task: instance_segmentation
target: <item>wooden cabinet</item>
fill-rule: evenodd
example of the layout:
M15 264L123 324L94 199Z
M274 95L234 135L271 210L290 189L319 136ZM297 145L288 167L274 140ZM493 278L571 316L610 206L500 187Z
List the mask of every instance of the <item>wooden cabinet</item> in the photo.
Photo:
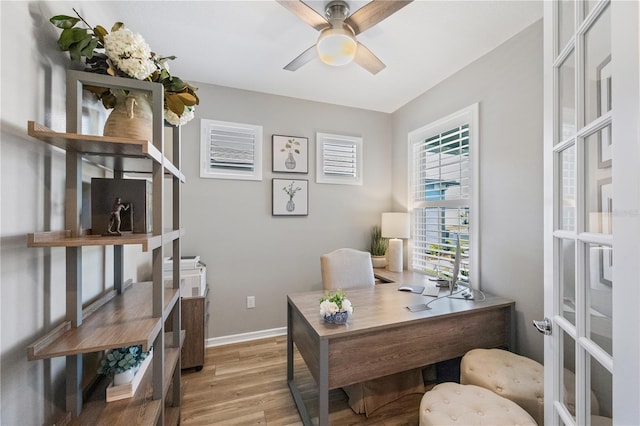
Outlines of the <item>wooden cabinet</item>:
M29 247L64 247L66 254L66 316L64 322L29 346L27 352L28 360L35 360L66 356L66 396L68 417L65 421L72 424L177 424L180 420L181 387L180 378L180 350L185 333L166 331L166 321L170 320L180 328L180 290L178 284L166 289L163 280L163 251L168 245L175 260L173 282L180 283L180 237L185 233L180 227L180 184L184 182L184 176L176 165L180 165L180 128L173 128L171 163L164 152L163 88L161 84L69 70L67 74L67 132L56 132L34 122L28 122L28 135L66 151L65 230L28 234ZM151 174L153 211L153 233L116 236L87 235L80 227L80 211L82 204L82 165L87 160L112 170L114 178L120 178L127 172ZM85 135L81 133L82 89L84 85L149 91L152 97L153 119L153 141ZM84 395L82 371L83 354L102 351L131 345L142 345L144 350L154 347L152 365L146 372L136 394L131 398L109 403L105 400L106 379L100 382ZM86 246L113 246L114 289L89 306L82 306L82 248ZM152 281L143 283L124 283L124 245L140 245L143 251L152 251ZM172 182L172 224L163 223L163 203L165 179Z
M185 340L182 349L182 369L195 368L198 372L202 369L204 364L206 331L208 319L208 285L203 296L197 297L182 297L181 305L182 315L182 327L185 332Z

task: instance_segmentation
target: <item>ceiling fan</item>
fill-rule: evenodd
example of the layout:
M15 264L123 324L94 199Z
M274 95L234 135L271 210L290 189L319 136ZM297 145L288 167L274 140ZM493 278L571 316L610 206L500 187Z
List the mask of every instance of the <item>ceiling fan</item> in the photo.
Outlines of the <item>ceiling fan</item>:
M385 64L366 47L356 40L356 36L377 24L414 0L373 0L349 16L349 5L343 0L334 0L326 4L324 17L300 0L276 0L283 6L296 15L300 19L320 32L317 42L284 67L285 70L294 71L317 57L326 64L337 66L345 65L353 60L358 64L374 75L385 68Z

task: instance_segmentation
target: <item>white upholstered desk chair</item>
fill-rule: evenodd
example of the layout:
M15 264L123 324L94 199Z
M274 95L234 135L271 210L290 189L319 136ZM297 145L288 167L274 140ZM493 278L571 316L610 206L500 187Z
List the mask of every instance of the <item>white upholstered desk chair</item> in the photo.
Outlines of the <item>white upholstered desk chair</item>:
M332 290L371 286L375 286L375 281L370 253L350 248L341 248L321 256L321 269L323 286L324 290Z
M349 399L349 404L355 413L367 415L386 404L411 393L424 393L424 383L421 369L406 371L348 386L343 388ZM321 256L321 267L323 286L324 290L334 290L360 287L375 286L375 281L370 253L348 248L341 248Z

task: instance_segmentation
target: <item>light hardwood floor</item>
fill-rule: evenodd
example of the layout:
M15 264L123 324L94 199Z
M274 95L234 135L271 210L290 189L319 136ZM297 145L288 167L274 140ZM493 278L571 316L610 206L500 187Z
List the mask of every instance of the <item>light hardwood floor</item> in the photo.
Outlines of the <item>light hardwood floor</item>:
M281 426L302 424L286 381L286 335L239 344L206 348L204 368L200 372L185 370L182 375L183 391L182 417L181 422L185 425L257 425ZM418 425L418 416L421 394L408 395L375 411L369 418L354 413L348 405L346 396L342 390L338 389L330 392L330 419L332 425L374 425L379 426ZM316 391L315 383L306 369L300 355L296 354L296 383L300 384L312 416L315 411L310 400Z

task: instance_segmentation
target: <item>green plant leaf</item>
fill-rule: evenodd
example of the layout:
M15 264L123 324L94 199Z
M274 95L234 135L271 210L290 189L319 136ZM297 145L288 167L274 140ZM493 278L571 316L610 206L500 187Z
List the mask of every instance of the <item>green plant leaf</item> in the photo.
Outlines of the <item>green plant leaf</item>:
M64 15L56 15L49 20L53 25L59 28L64 29L68 29L73 27L76 23L80 21L80 19Z
M91 41L90 37L87 39L82 39L76 43L71 44L69 47L70 58L76 61L80 61L82 54L83 49L84 49L88 46Z
M69 50L70 46L84 39L91 39L92 36L88 33L86 29L78 28L69 28L62 31L59 38L58 43L59 48L64 51Z
M97 47L98 41L97 39L91 39L85 48L81 50L81 56L87 57L88 58L92 58L94 49Z

